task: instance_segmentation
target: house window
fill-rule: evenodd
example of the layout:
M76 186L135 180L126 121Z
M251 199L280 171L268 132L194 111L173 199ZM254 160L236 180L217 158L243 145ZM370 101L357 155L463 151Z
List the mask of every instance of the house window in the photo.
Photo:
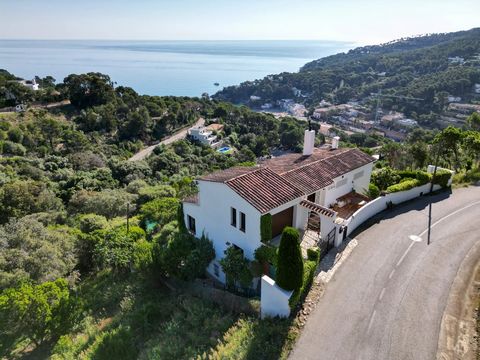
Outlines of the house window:
M347 184L347 180L349 179L346 178L344 179L343 179L337 182L336 184L336 188L342 187L343 186Z
M232 207L231 210L231 225L235 227L237 226L237 213L236 209Z
M196 234L196 225L195 218L194 218L189 215L187 215L188 229L192 234Z
M218 277L220 276L219 271L219 265L217 264L215 264L213 265L214 269L214 274L217 278Z
M363 170L359 172L358 171L355 175L354 173L354 180L355 180L364 176L364 172Z
M247 231L246 230L246 217L244 213L242 212L240 212L240 227L239 229L243 232Z

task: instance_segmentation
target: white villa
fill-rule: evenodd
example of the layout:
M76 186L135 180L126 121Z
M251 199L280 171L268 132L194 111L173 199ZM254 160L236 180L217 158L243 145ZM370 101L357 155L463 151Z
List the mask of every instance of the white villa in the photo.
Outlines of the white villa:
M18 82L28 88L34 91L40 90L39 89L39 84L35 81L37 80L34 79L30 80L19 80Z
M226 281L219 262L228 246L236 246L242 250L246 258L253 260L255 250L262 245L260 227L261 217L266 214L272 214L272 244L278 243L279 237L286 226L293 226L301 231L303 242L307 240L307 234L312 228L317 233L316 241L320 240L332 246L339 246L348 232L342 221L369 200L362 194L368 189L374 158L355 148L338 149L338 138L333 142L331 148L325 149L314 148L315 131L306 129L303 154L289 154L266 160L254 167L236 167L212 173L198 179L198 193L193 197L184 200L183 205L186 227L198 238L204 233L212 240L217 258L208 266L208 272L222 282Z
M188 135L192 140L197 141L202 144L205 145L211 146L215 144L217 139L217 136L213 135L213 132L203 126L196 126L198 127L193 127L188 130Z

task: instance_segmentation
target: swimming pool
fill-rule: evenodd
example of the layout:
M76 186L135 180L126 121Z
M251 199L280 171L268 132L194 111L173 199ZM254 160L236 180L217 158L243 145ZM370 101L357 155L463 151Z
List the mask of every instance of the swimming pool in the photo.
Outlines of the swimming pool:
M224 154L230 152L231 150L231 148L227 146L228 147L223 147L217 150L219 152Z

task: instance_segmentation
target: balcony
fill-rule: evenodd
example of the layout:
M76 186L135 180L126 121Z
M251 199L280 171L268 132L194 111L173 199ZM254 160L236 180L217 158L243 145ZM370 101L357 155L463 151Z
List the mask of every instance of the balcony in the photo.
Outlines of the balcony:
M359 209L370 201L370 198L364 195L360 194L356 192L351 192L338 198L332 209L337 212L337 216L343 219L348 219L352 215Z

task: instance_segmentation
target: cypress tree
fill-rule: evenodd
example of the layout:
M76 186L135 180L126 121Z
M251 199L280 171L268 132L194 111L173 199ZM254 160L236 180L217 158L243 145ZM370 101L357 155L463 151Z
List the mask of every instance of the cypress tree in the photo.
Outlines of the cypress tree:
M286 227L282 233L278 255L278 259L276 283L285 290L294 290L298 289L302 286L303 278L303 260L300 247L299 238L299 232L294 228L290 227Z

